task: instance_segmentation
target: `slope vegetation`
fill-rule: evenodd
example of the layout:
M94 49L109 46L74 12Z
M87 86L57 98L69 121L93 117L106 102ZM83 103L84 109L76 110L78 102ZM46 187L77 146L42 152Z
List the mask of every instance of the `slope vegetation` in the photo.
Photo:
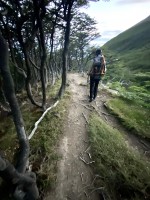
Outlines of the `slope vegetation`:
M115 75L118 79L118 77L122 78L127 79L127 77L130 77L130 81L132 78L132 81L136 81L138 75L138 79L143 79L143 75L147 77L144 77L144 81L150 80L150 33L150 16L140 22L129 29L120 34L106 43L103 47L108 63L108 69L111 68L108 71L108 75L110 71L110 74L115 73ZM121 68L122 72L120 74L120 70Z

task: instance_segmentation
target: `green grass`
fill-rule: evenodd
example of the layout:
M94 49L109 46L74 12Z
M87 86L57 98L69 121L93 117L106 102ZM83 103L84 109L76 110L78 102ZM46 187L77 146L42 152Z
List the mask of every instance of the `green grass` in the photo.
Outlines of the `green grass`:
M32 164L33 162L33 171L37 172L38 178L38 184L40 189L43 190L47 190L47 189L55 184L56 174L56 166L58 159L56 148L57 143L60 135L63 131L63 124L66 114L67 110L66 107L68 103L68 96L66 95L54 109L47 114L39 126L38 129L35 134L31 140L30 145L31 143L31 153L30 160Z
M107 104L108 108L118 117L125 127L129 129L135 131L133 132L145 138L149 138L150 140L150 131L149 133L150 127L150 114L148 110L132 101L128 101L124 99L116 97L108 101Z
M95 114L91 114L89 122L89 135L92 148L93 159L95 160L95 164L94 168L95 172L100 177L96 179L95 187L104 187L104 193L109 194L110 200L116 200L120 199L125 200L131 200L129 199L136 200L150 198L150 164L132 149L129 149L126 144L124 139L119 132L108 125L101 119Z
M63 123L65 119L67 112L67 107L69 102L70 96L70 92L66 91L63 97L57 105L57 106L48 112L44 118L40 123L34 135L29 142L30 142L30 155L29 159L32 166L32 171L36 173L37 177L37 182L41 195L43 194L51 187L55 184L56 174L57 168L56 170L56 165L58 160L57 149L57 145L60 137L63 131ZM0 145L1 149L4 153L6 159L10 160L12 162L16 147L18 146L17 140L16 133L11 117L4 119L1 123L0 141ZM39 119L42 114L42 112L40 109L30 105L27 103L21 107L22 114L25 124L26 133L29 135L34 127L34 123ZM48 102L52 104L57 100L54 100L58 92L60 86L60 82L57 82L47 93Z
M37 180L39 190L44 192L55 185L56 174L57 168L56 170L56 165L59 158L58 157L56 149L59 138L63 131L63 123L67 113L67 109L66 108L68 105L70 97L70 95L68 91L67 90L65 94L63 97L57 105L57 106L48 112L42 121L39 125L33 137L30 141L30 146L31 150L30 161L32 165L34 173L35 171L37 175ZM48 97L54 102L55 97L57 96L58 90L60 86L60 82L57 82L50 90L48 93ZM28 111L23 114L26 115L25 120L26 128L28 131L28 133L30 133L32 129L31 128L31 124L27 115ZM34 113L31 114L36 114L36 120L33 116L34 122L32 120L32 127L33 129L33 125L38 119L42 113L41 114L37 108Z

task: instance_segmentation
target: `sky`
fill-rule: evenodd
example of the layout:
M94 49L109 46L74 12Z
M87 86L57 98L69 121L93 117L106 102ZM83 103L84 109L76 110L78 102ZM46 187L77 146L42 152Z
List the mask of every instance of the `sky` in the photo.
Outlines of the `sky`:
M83 8L80 10L86 13L92 18L93 18L98 22L97 27L98 30L101 36L100 38L93 42L91 43L96 44L101 46L105 43L116 36L120 33L128 29L134 25L141 21L147 17L150 16L150 0L109 0L111 1L105 0L101 0L98 2L93 2L92 0L87 8Z

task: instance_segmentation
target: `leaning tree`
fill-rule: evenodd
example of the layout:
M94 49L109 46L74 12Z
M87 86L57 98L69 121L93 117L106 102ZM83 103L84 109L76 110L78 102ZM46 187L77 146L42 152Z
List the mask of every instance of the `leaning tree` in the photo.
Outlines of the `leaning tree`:
M10 72L8 60L9 60L8 53L8 49L6 41L4 39L0 33L0 75L2 78L3 86L5 95L10 106L12 113L13 120L16 128L19 144L19 151L17 159L17 162L15 167L8 161L0 156L0 176L5 180L6 180L9 185L11 185L14 190L13 194L16 199L37 199L39 194L38 195L38 190L36 184L36 177L34 173L32 172L28 172L26 171L28 163L29 151L29 144L27 136L25 131L23 119L19 107L17 99L15 95L14 86L11 74Z

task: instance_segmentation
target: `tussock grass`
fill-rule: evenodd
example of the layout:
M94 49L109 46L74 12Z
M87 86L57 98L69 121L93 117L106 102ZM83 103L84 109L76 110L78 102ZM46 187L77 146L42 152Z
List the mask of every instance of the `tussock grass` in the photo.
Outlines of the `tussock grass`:
M108 108L114 113L129 130L133 130L134 132L135 133L145 138L146 138L150 139L150 131L149 133L150 127L150 114L148 109L146 109L140 105L136 104L134 104L136 103L128 100L127 102L125 99L120 98L116 98L108 101L107 104Z
M96 179L96 187L104 187L105 193L109 194L111 200L116 200L120 199L124 200L126 199L130 200L130 199L134 200L150 198L150 164L145 160L141 158L139 154L133 150L128 148L126 144L124 139L119 132L108 125L101 119L95 114L91 114L89 122L89 135L92 148L93 159L95 160L95 173L102 177Z

